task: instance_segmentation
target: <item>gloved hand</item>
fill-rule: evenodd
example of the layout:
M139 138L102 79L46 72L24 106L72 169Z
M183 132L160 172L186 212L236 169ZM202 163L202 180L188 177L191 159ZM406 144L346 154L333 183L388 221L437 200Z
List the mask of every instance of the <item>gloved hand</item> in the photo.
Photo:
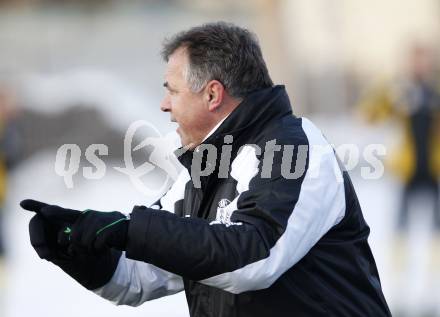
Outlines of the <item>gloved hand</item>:
M24 200L20 204L24 209L33 211L37 213L31 220L29 224L29 231L31 244L41 259L47 260L55 264L86 288L92 290L100 287L106 284L111 278L117 266L121 253L120 251L109 248L103 248L98 251L91 252L72 243L66 243L69 239L68 228L73 225L72 222L50 221L41 213L48 207L50 211L55 207L44 203L32 200ZM66 213L73 217L73 215L81 212L66 210Z
M57 241L60 245L66 246L73 245L77 247L86 249L90 252L99 251L105 248L114 248L122 251L125 250L128 228L129 219L123 214L119 212L102 212L91 210L79 211L46 204L32 200L24 200L20 205L25 209L37 212L59 229Z

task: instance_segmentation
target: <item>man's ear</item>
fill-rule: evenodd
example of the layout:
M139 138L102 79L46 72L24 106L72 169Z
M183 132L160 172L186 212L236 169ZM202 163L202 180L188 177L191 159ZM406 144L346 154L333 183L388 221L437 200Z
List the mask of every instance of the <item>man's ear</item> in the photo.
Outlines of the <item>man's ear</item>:
M205 90L206 94L205 96L206 96L209 111L215 111L220 107L223 102L224 97L225 93L225 89L222 83L216 80L211 80L207 85Z

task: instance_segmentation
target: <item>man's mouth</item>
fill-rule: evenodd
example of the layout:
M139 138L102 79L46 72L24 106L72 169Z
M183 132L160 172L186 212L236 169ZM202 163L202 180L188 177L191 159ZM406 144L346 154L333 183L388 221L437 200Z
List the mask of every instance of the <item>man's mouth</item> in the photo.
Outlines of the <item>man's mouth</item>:
M170 122L177 123L176 133L177 132L180 136L180 127L176 120L177 119L171 118L170 117Z

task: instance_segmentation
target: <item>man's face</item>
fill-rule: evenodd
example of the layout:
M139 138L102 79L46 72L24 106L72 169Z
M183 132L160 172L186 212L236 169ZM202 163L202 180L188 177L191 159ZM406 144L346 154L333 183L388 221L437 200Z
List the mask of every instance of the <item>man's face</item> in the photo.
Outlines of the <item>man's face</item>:
M210 113L208 106L208 99L204 91L194 93L190 88L184 76L186 68L188 64L188 58L185 49L179 48L170 56L167 65L165 75L165 81L164 85L167 90L166 94L161 104L161 110L165 112L170 112L171 121L177 122L179 126L177 132L181 138L182 146L186 146L193 148L200 144L203 139L209 132L212 125Z

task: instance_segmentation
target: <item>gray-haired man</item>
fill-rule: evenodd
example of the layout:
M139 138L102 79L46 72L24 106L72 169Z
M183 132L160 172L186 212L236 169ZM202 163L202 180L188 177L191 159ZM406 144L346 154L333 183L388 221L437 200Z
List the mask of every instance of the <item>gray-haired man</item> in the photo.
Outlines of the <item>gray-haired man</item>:
M40 256L55 263L86 287L117 304L138 305L146 301L185 290L191 316L389 316L390 312L383 295L376 266L367 241L369 231L348 174L339 167L333 150L318 154L312 151L313 146L330 147L320 131L307 119L294 117L284 86L273 86L256 39L249 31L231 24L213 23L193 28L178 34L165 43L163 53L167 66L164 85L167 91L161 107L179 126L177 131L187 152L178 157L184 168L174 185L160 200L150 207L135 206L129 218L119 212L105 213L90 210L81 212L28 200L21 203L23 207L37 212L30 225L31 241Z

